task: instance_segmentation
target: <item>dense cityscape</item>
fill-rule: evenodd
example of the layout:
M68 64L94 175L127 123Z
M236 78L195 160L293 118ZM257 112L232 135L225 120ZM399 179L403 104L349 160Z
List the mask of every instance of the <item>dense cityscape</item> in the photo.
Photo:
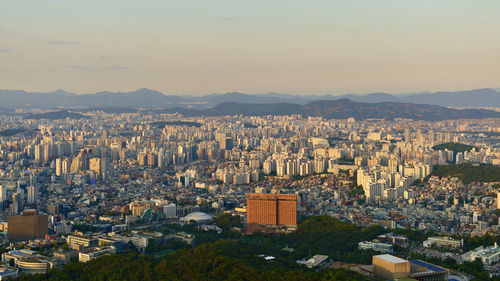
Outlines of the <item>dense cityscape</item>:
M500 281L500 16L500 0L461 1L329 0L243 1L67 0L0 0L0 281L474 281Z
M470 249L463 237L489 237L498 233L500 219L498 194L500 154L500 126L498 119L430 121L415 121L407 119L383 120L328 119L295 115L254 117L234 116L191 118L145 110L134 113L106 113L105 109L87 112L88 118L51 120L24 118L20 115L1 115L0 173L3 239L3 276L43 273L75 261L85 263L102 256L132 251L148 255L164 255L176 247L195 247L204 243L204 236L210 234L214 240L227 240L227 235L242 237L262 232L269 236L292 235L310 218L327 216L341 223L375 229L367 241L354 241L356 247L344 250L373 256L378 252L409 256L419 253L419 263L426 258L453 259L455 264L475 261L475 257L484 257L481 262L491 278L499 272L500 249L492 242L488 250ZM327 256L325 252L310 252L296 263L310 268L354 261L343 254ZM370 278L393 278L377 272L376 258L371 265L346 266ZM456 269L449 273L468 280L473 274ZM280 258L263 253L266 261L272 262ZM465 171L480 168L470 175ZM423 241L413 240L417 235Z

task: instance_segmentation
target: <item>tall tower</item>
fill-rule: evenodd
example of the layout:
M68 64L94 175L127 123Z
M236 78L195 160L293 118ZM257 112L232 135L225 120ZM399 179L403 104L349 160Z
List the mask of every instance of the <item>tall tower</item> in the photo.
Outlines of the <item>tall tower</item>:
M7 188L5 186L1 185L0 186L0 203L3 203L6 199L7 201Z
M497 192L497 209L500 209L500 192Z
M56 176L61 176L62 172L62 160L61 158L57 158L56 161Z
M33 204L37 202L38 198L38 187L34 185L28 187L28 202L29 204Z

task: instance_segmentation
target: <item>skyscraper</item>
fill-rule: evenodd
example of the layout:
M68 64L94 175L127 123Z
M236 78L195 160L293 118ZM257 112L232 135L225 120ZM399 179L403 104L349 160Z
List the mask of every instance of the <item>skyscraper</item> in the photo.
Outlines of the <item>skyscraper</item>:
M7 188L5 186L1 185L0 186L0 203L3 203L6 199L7 201Z
M62 172L62 160L61 158L57 158L55 163L56 167L56 176L61 176Z
M38 198L38 187L35 185L31 185L33 186L29 186L27 191L28 195L28 196L27 200L29 204L35 204L37 202Z

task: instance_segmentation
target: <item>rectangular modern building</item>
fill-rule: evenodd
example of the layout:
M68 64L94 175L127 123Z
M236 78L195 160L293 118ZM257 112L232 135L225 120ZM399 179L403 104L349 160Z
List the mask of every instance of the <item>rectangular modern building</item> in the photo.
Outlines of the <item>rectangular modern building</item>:
M297 225L297 197L293 194L247 194L247 224L272 225L295 226Z
M36 210L25 210L21 215L17 216L8 216L8 238L12 241L21 241L39 239L44 239L48 232L48 215L37 215Z

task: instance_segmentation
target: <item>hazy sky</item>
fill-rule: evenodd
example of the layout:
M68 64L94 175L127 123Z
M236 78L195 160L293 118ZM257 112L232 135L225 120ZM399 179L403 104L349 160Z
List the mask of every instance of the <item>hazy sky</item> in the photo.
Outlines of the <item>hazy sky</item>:
M105 90L127 91L145 87L159 90L168 94L200 94L236 91L251 93L280 92L307 94L329 93L333 94L384 91L393 93L429 90L450 90L492 87L500 87L500 0L323 0L250 1L230 0L226 1L216 0L121 0L117 1L95 0L32 0L0 0L0 89L22 89L32 91L49 91L61 88L72 92L83 93Z

